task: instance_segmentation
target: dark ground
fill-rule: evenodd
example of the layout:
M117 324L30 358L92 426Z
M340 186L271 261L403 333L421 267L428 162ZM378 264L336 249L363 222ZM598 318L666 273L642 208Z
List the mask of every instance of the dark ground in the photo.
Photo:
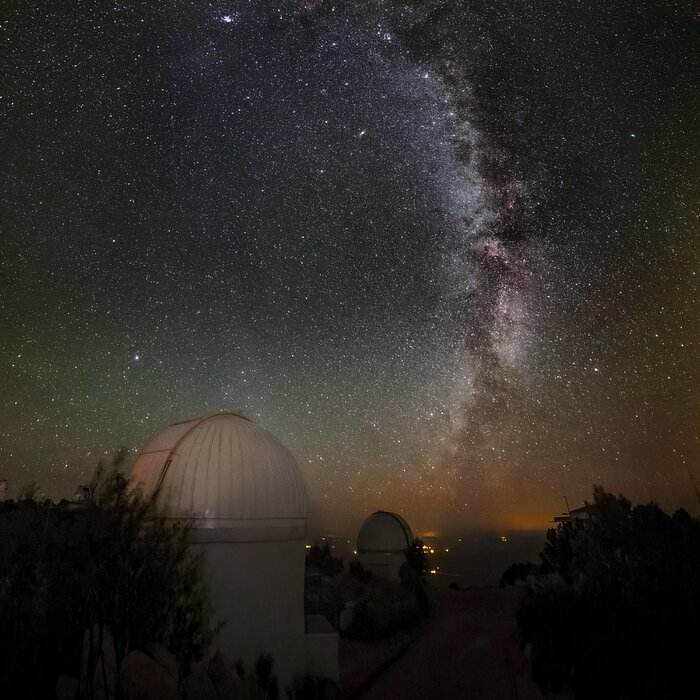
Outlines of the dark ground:
M383 641L370 644L341 639L340 652L342 697L364 700L384 700L388 699L433 700L470 698L482 700L536 700L544 697L532 680L524 653L519 644L515 612L523 589L507 587L464 590L433 590L430 595L434 603L433 613L415 633L404 633ZM548 700L566 700L569 695L547 695Z

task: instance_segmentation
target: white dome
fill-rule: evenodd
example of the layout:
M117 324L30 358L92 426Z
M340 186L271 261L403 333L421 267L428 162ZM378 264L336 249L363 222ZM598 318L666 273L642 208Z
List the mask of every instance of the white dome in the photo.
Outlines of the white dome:
M137 458L131 473L132 485L154 500L159 512L168 517L193 521L193 538L218 541L252 541L276 539L296 539L304 536L307 516L306 493L302 474L292 454L273 434L243 416L233 413L218 413L170 425L160 432L150 441Z
M377 511L368 517L363 524L359 532L357 542L357 549L359 553L382 553L387 554L403 552L413 544L414 540L413 534L407 522L399 515L393 512Z

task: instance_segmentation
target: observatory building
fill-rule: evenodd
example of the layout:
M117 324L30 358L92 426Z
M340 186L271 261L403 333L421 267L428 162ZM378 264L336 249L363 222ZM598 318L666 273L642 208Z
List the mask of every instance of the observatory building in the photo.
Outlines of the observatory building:
M361 564L364 568L388 579L398 579L401 566L406 560L406 550L413 545L414 537L410 527L402 517L396 513L379 510L367 518L360 529L357 541L357 550Z
M154 501L159 512L166 517L191 522L192 546L204 552L210 589L216 617L226 623L213 645L232 659L241 659L250 670L260 653L270 653L274 661L273 672L278 676L281 690L298 674L306 672L304 600L304 540L307 516L306 492L302 474L292 454L274 435L245 417L235 413L217 413L171 425L156 435L141 452L132 469L131 483Z

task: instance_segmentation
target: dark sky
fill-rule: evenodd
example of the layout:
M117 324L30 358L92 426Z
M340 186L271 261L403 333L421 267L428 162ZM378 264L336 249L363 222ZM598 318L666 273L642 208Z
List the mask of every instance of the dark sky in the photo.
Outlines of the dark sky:
M418 530L478 526L537 528L562 509L564 489L573 505L591 496L594 482L638 500L697 511L689 471L700 480L700 230L698 226L700 19L691 2L668 0L329 2L231 2L4 2L0 15L0 472L14 492L34 479L50 497L70 495L119 444L137 451L154 432L172 421L222 409L238 409L275 432L293 450L304 469L318 526L347 529L376 507L401 511Z

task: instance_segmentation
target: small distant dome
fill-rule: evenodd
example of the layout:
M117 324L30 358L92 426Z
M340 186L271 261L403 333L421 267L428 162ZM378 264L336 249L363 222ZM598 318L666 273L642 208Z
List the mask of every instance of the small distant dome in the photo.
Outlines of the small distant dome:
M414 536L407 522L399 514L379 510L366 519L359 532L357 542L357 549L360 554L369 553L382 553L389 554L405 552L414 542Z
M292 454L274 435L242 415L234 413L217 413L171 425L160 432L148 443L135 462L131 476L132 486L154 500L159 512L167 517L193 521L193 536L197 539L228 541L246 541L295 539L304 536L307 516L306 492L302 474Z

